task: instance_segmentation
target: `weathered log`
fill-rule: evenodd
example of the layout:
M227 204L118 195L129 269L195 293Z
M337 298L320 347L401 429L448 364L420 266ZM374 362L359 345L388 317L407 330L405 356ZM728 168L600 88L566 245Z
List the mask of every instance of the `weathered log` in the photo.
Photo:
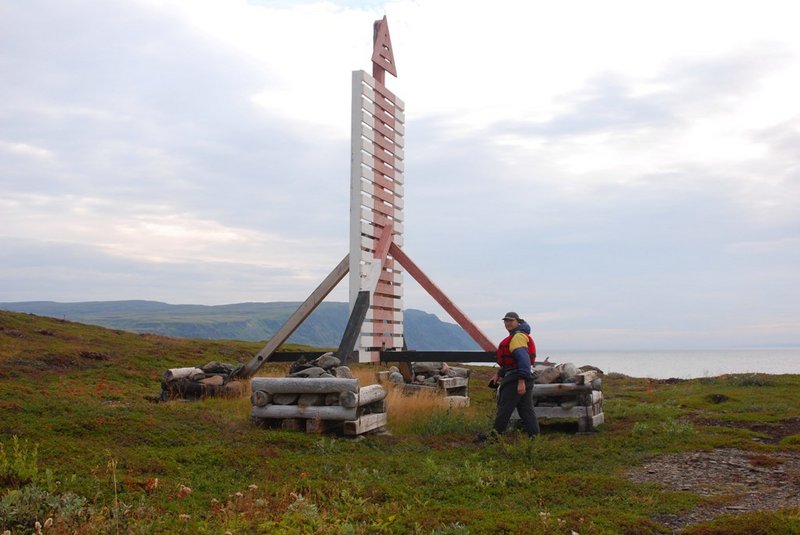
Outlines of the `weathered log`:
M377 429L385 426L388 420L387 413L375 413L361 416L361 417L355 420L345 421L343 426L344 434L349 435L359 435L369 431Z
M266 392L262 391L253 391L251 395L251 401L252 405L261 407L265 406L271 402L272 396Z
M364 406L384 399L387 395L387 390L383 386L376 384L360 387L358 397L358 406Z
M293 393L297 394L310 393L324 393L350 391L354 392L358 391L358 379L334 378L319 378L315 379L305 378L278 378L258 377L252 379L252 390L260 390L275 394L280 393Z
M251 412L252 416L264 418L303 418L301 419L316 418L326 420L352 420L356 418L357 414L357 409L338 406L314 406L280 405L273 404L263 407L253 407Z
M358 394L354 392L342 392L338 394L338 401L339 405L349 408L353 408L358 406Z
M178 368L169 369L164 373L163 378L164 382L169 382L180 379L190 379L196 377L205 377L205 373L200 368L194 367L184 367Z

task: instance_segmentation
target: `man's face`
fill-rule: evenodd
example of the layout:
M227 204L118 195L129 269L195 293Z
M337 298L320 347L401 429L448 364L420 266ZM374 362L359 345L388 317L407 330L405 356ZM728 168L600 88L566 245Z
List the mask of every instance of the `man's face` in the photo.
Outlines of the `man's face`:
M503 319L506 330L510 331L518 327L520 325L519 324L518 320L514 319Z

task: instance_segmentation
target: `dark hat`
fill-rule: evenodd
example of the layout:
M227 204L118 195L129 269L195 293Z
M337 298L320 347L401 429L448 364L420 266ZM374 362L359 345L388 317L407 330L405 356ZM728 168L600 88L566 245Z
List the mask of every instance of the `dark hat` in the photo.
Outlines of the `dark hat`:
M516 320L519 322L524 322L524 320L520 318L518 314L515 312L509 312L505 314L505 316L501 319L505 320L509 319Z

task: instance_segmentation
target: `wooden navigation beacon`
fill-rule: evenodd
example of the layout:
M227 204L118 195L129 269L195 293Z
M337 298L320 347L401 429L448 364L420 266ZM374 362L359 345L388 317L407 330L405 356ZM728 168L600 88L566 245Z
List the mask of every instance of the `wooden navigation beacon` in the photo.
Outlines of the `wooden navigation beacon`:
M295 360L298 353L276 353L279 348L349 272L350 317L335 355L345 364L354 354L359 362L403 362L432 360L446 356L470 362L494 362L494 345L488 338L403 251L404 165L405 103L385 86L386 73L398 76L387 21L386 17L374 23L373 39L372 76L363 70L352 72L350 251L280 328L261 351L237 372L237 378L250 379L265 362ZM476 352L409 352L404 350L403 311L403 291L406 273L418 282L484 350ZM306 353L307 358L320 354Z

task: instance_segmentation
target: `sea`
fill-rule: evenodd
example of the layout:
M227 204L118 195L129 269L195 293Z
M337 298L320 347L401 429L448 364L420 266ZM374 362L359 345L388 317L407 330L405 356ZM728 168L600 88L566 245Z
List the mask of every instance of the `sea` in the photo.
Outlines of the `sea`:
M727 374L758 373L773 374L800 374L800 347L789 349L740 349L629 351L556 351L544 352L536 359L540 361L546 358L555 363L571 362L578 366L591 365L600 369L605 373L615 372L634 377L644 377L656 379L678 378L685 379L712 377Z

